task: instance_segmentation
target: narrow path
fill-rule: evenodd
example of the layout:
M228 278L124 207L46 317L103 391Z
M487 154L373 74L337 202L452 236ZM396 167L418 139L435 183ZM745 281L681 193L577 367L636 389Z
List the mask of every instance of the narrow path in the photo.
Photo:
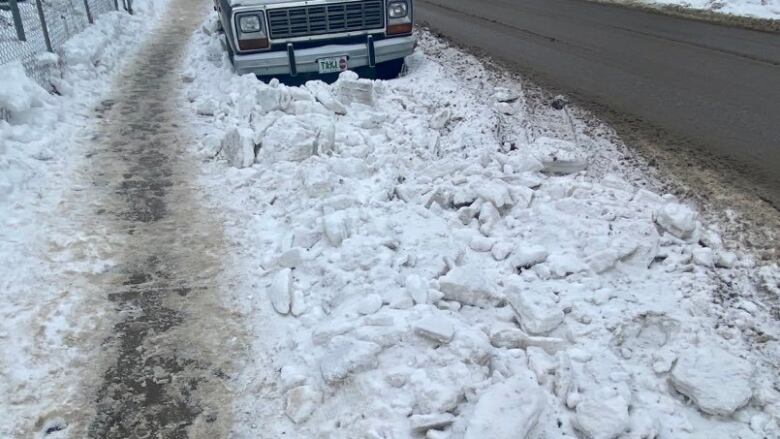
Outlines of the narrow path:
M191 33L201 21L208 6L203 1L171 0L166 16L118 80L113 100L104 101L89 164L92 174L95 211L115 235L122 238L117 268L97 280L117 310L114 332L105 342L102 383L97 386L95 416L88 429L89 438L145 438L226 437L231 426L230 399L227 384L238 341L236 318L220 306L217 281L225 251L221 227L213 215L203 209L194 181L199 166L188 154L188 134L177 120L176 96L182 84L177 71Z

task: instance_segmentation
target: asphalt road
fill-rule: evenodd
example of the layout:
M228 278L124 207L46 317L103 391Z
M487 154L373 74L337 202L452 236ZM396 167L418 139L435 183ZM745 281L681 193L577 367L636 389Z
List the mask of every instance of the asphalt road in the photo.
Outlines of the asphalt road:
M416 0L416 20L458 43L480 49L490 56L532 73L578 98L593 102L612 111L630 115L646 125L658 128L706 151L746 175L761 189L760 197L780 207L780 35L723 26L579 0Z

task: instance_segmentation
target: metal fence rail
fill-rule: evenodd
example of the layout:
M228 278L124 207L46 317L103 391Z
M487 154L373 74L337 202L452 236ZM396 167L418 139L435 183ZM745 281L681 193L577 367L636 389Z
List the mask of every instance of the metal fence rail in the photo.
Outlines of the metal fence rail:
M131 11L130 0L0 0L0 65L19 60L23 64L29 75L45 88L51 88L50 82L51 74L59 67L52 64L48 58L39 56L47 52L57 52L71 37L85 28L99 16L107 12L122 9Z

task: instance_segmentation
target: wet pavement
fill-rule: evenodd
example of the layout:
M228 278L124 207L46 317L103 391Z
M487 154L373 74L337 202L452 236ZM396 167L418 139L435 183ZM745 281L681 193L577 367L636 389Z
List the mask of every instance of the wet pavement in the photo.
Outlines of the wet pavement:
M114 235L122 236L121 248L115 249L117 267L97 279L117 312L113 333L104 342L105 356L100 361L103 381L94 387L95 411L86 436L93 438L227 438L231 423L229 384L231 365L239 342L237 318L220 306L218 282L226 252L218 217L203 208L197 185L198 164L188 154L191 139L178 118L176 101L182 83L177 72L190 35L209 9L204 3L172 0L165 18L116 80L114 97L102 103L97 115L100 120L94 138L95 145L88 157L97 216Z

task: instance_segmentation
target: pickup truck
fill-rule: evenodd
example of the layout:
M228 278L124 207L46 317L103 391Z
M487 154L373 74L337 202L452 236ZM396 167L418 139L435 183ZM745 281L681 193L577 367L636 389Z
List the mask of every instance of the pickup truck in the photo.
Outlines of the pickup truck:
M413 0L214 0L225 39L225 47L236 71L240 74L252 73L261 76L270 76L335 73L360 67L371 68L378 79L390 79L398 76L404 66L404 58L415 50L416 41L413 35Z

